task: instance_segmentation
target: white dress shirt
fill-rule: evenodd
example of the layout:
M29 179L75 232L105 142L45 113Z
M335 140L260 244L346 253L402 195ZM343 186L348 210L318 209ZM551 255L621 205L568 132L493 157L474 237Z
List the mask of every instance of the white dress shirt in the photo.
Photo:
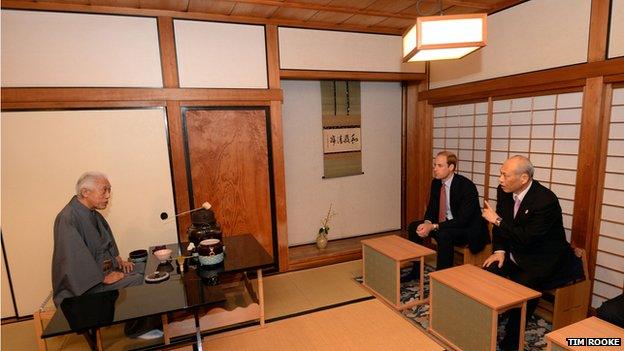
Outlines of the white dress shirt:
M447 220L452 220L453 216L451 211L450 200L450 191L452 180L454 176L453 172L450 177L450 178L443 182L445 186L446 198L446 216Z
M515 193L513 193L514 205L516 200L516 199L520 199L520 201L521 203L532 185L532 179L524 190L517 194ZM515 263L516 262L511 253L510 252L510 256L511 260ZM494 252L500 252L505 253L505 251L503 250L498 250Z

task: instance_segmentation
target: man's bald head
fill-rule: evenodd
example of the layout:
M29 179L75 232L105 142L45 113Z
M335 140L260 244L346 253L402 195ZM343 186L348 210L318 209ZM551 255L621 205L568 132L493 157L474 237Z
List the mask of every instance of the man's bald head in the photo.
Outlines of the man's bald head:
M501 167L499 181L502 189L506 192L511 192L518 193L525 189L530 183L534 175L534 168L531 162L526 156L516 155L505 161Z
M507 163L508 161L515 171L517 175L526 174L532 179L534 175L534 168L531 162L527 157L520 155L514 155L505 162Z

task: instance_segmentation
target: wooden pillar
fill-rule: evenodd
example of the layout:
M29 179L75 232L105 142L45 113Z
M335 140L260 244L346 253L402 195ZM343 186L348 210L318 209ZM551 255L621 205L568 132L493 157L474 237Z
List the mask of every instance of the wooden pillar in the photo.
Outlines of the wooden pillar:
M183 131L181 117L180 105L179 101L172 100L166 102L167 114L167 123L169 138L169 143L173 182L175 207L177 213L189 210L189 199L183 137ZM179 81L175 48L173 21L172 17L158 17L158 28L163 84L163 88L179 88ZM179 241L187 241L186 230L190 225L190 216L182 216L178 218L178 235Z
M593 276L596 251L595 245L597 241L596 223L600 222L598 207L599 191L603 188L599 182L602 177L599 164L605 152L606 143L602 140L606 137L603 128L605 113L605 87L602 76L587 79L584 92L581 125L580 144L578 160L573 220L571 241L573 245L583 248L590 252L589 259L590 276Z
M606 58L606 51L609 26L609 17L611 4L611 0L592 0L591 7L590 26L589 31L588 62L604 61Z
M590 278L594 276L600 221L602 191L604 179L604 155L606 154L608 126L607 113L610 105L603 75L586 79L583 101L581 127L580 143L576 183L575 200L571 242L576 246L584 248L588 254L589 272ZM606 57L611 0L592 0L590 20L588 54L588 63L604 61Z
M406 180L405 189L405 217L406 225L412 221L421 218L424 214L428 201L430 184L432 177L431 167L432 163L432 137L433 129L432 108L426 100L418 101L418 93L427 89L426 82L408 82L406 89L406 125L405 176Z
M273 182L275 202L275 209L279 268L280 272L287 271L289 266L288 246L287 220L285 186L284 153L283 139L282 118L282 100L270 101L271 139L273 170L274 178ZM266 41L269 89L281 89L280 78L278 29L276 25L266 25Z

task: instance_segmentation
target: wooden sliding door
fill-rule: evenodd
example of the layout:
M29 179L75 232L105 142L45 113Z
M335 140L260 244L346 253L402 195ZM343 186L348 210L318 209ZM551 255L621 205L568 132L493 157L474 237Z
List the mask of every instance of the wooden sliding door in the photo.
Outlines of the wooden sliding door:
M274 257L275 236L274 209L270 145L269 114L267 108L246 107L242 108L202 108L186 108L182 109L185 138L185 146L190 207L196 208L206 201L212 204L217 220L221 226L225 237L247 233L253 234L264 248Z

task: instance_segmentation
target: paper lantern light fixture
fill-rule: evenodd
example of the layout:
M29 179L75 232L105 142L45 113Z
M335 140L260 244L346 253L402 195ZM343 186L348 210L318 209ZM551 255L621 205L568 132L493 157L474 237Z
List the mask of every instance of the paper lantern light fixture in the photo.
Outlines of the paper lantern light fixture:
M418 17L416 24L409 29L403 36L403 61L407 62L452 59L460 58L486 45L487 35L487 13L467 14L458 15Z

